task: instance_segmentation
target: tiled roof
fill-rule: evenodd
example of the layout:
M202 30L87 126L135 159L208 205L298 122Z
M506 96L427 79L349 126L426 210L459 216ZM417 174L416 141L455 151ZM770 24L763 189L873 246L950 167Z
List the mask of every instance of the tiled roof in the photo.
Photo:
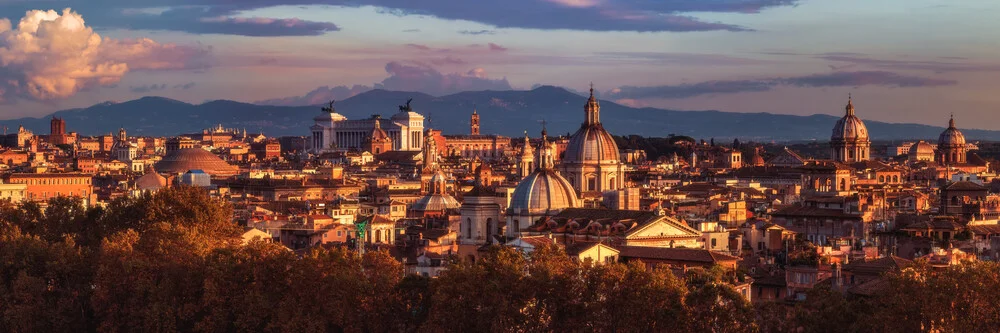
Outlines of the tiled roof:
M776 216L799 217L803 216L814 217L826 217L849 218L861 218L862 215L846 213L841 209L831 209L811 207L801 206L790 206L773 213L772 216Z
M704 263L716 263L720 261L739 261L738 257L702 249L668 248L633 246L619 246L615 248L620 251L620 256L626 258L669 260Z

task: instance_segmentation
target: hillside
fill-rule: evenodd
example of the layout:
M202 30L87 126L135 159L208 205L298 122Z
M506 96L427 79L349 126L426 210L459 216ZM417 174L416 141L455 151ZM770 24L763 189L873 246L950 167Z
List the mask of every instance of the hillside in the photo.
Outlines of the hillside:
M475 91L437 97L420 93L373 90L336 103L337 111L351 119L364 118L377 113L389 118L409 98L413 98L412 108L428 117L430 127L441 129L447 134L468 134L469 115L475 107L481 116L482 132L513 136L540 131L542 120L546 121L550 134L573 133L582 120L585 98L561 88L545 86L528 91ZM245 128L251 132L261 131L269 135L306 135L314 117L320 113L319 106L288 107L259 105L222 100L196 105L160 97L146 97L122 103L103 103L86 108L60 111L52 115L66 119L68 129L87 135L110 133L123 125L132 134L161 136L196 132L219 124L232 128ZM648 108L633 108L602 100L602 121L607 129L617 135L667 136L671 134L722 140L733 139L765 141L826 140L837 118L829 115L798 116L763 113L739 113L715 111L679 111ZM935 139L944 128L917 124L899 124L865 121L874 140ZM0 124L15 129L20 124L41 134L48 133L49 117L6 120ZM963 130L968 138L976 140L1000 140L1000 131Z

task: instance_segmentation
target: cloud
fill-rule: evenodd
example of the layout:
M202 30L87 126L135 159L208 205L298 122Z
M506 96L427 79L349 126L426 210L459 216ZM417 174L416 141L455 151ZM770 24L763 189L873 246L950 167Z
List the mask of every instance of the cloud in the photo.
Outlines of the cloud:
M172 44L161 44L147 38L127 40L103 39L102 57L109 60L129 63L129 70L168 70L203 69L211 67L213 60L211 47L199 45L187 46Z
M421 44L417 44L409 43L411 44L406 44L405 47L414 49L422 51L428 51L432 49L428 46Z
M497 90L513 90L506 78L498 79L490 78L485 69L476 67L463 74L457 73L444 74L432 67L424 64L405 64L398 62L389 62L385 67L388 77L373 86L362 85L329 87L324 85L301 96L295 96L265 100L253 102L262 105L292 106L315 105L322 104L332 100L342 100L373 89L381 89L399 91L417 91L437 96L441 96L466 91Z
M658 64L664 65L668 64L706 66L736 66L765 64L772 63L772 61L738 57L716 54L682 53L664 52L597 52L597 56L620 63L627 62Z
M134 8L135 4L123 4L118 1L99 0L89 4L104 3L123 10L111 10L101 7L86 12L93 13L99 27L136 29L143 30L162 30L177 31L200 34L218 34L273 37L278 36L315 36L341 29L335 23L312 21L293 18L240 17L236 15L240 6L222 1L190 1L192 6L177 6L173 3L164 3L165 10L159 11L124 10ZM153 4L145 4L147 8L157 7Z
M406 30L402 30L402 32L407 33L412 33L421 32L421 30L419 29L404 29Z
M431 63L435 65L460 65L465 64L467 63L463 60L459 58L451 56L446 56L446 57L438 59L434 59L430 60Z
M329 102L331 100L342 100L373 89L369 86L355 85L351 87L343 86L330 87L328 86L323 86L309 92L302 96L296 96L253 102L256 104L265 105L290 106L294 106L317 105Z
M845 86L849 87L869 85L892 87L921 87L951 85L957 81L910 76L884 71L856 71L854 72L837 72L785 78L776 78L749 80L712 81L687 84L641 87L635 86L624 86L608 91L608 98L618 100L627 99L631 100L656 98L667 99L680 99L712 94L726 94L748 92L759 92L768 91L779 86L814 87L836 87Z
M134 93L143 93L141 94L148 93L154 91L163 90L167 88L167 84L151 84L153 85L134 86L130 87L130 91Z
M379 12L400 16L429 16L447 20L462 20L475 22L498 28L561 29L589 31L635 31L642 32L727 30L732 31L744 31L750 28L719 22L711 22L692 17L691 13L707 12L753 14L769 8L795 6L799 0L714 0L708 1L582 0L519 1L515 3L492 1L446 0L432 1L392 0L265 0L243 1L221 0L144 0L140 6L133 0L89 0L73 2L77 9L94 16L97 26L112 28L166 30L200 33L225 34L252 36L311 36L340 30L334 23L291 19L245 18L241 14L258 9L290 5L300 6L325 5L358 8L372 6ZM1 4L8 12L23 9L27 1L14 1Z
M418 91L437 96L446 95L464 91L499 90L511 90L512 88L506 78L500 79L490 79L483 68L475 68L464 74L455 73L444 74L429 66L403 64L399 62L391 62L385 65L386 71L390 76L382 81L376 88L399 91Z
M776 84L780 84L804 87L823 87L872 85L894 87L918 87L951 85L957 83L956 81L936 79L914 76L910 76L884 71L856 71L852 72L837 72L825 74L817 74L805 76L771 80Z
M474 30L476 31L470 30L462 30L457 32L460 34L471 35L492 35L496 34L496 30Z
M16 99L47 100L67 98L82 90L102 86L115 85L129 70L160 70L202 68L210 66L210 49L158 43L149 39L119 40L104 38L95 33L76 12L67 9L62 12L34 10L27 12L15 28L8 19L0 19L0 100L11 101Z
M501 52L507 51L508 49L497 44L493 43L488 43L488 46L490 51Z
M854 66L858 65L891 70L921 70L939 73L948 72L989 71L1000 71L1000 65L989 64L964 63L941 61L905 60L897 60L877 59L854 53L827 53L817 57L821 59L849 64L841 67ZM959 59L951 58L942 58L949 60L966 60L959 57Z
M132 86L128 89L134 93L144 94L156 91L166 90L168 88L168 84L152 84L150 85ZM191 82L183 84L177 84L170 87L173 89L187 90L194 87L197 83Z

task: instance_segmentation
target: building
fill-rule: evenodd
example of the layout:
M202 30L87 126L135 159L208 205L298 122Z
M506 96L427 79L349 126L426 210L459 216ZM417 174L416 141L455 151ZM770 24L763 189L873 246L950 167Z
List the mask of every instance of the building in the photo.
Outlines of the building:
M23 126L19 126L17 133L6 133L6 127L4 127L4 134L2 142L0 142L3 146L14 148L22 148L28 146L30 140L35 137L33 132L24 128Z
M463 203L460 208L459 255L463 257L476 252L480 246L494 243L497 238L503 235L503 212L495 192L483 184L481 179L477 179L473 189L465 194Z
M0 200L7 200L15 203L20 202L27 198L27 185L23 183L0 183Z
M933 162L935 158L935 147L932 145L922 140L913 144L908 148L907 153L907 160L912 163L919 162Z
M255 159L262 161L272 161L281 159L281 150L280 143L274 139L269 139L259 142L250 143L250 151L254 156Z
M138 146L130 141L124 128L120 128L118 134L112 147L112 156L119 161L128 163L136 159L138 155Z
M870 141L866 126L859 118L855 116L855 110L850 97L846 109L846 114L836 124L833 130L830 143L831 147L831 159L840 162L847 162L849 163L869 160L870 156Z
M381 128L381 116L376 115L372 117L374 121L373 127L369 136L366 138L364 150L374 155L376 155L393 150L393 142L386 131Z
M26 184L25 194L28 200L39 202L45 202L52 198L64 196L82 198L88 206L91 202L93 191L92 176L79 173L16 173L10 175L7 181L10 184Z
M598 196L605 191L617 189L625 185L624 166L621 162L618 147L610 133L606 131L600 121L600 106L593 93L593 87L591 87L590 96L584 107L585 120L580 127L570 138L558 169L561 175L565 177L577 192L582 195L594 193Z
M541 217L556 215L564 209L582 206L571 184L553 169L554 160L552 148L543 132L542 141L538 149L538 164L536 170L519 182L511 197L507 212L507 219L505 235L509 238L515 238L520 236L521 230L530 226Z
M418 151L422 149L424 138L424 117L412 110L409 99L406 105L399 106L399 112L392 116L388 122L382 122L377 118L372 118L360 120L349 120L344 116L336 112L331 101L328 107L321 108L324 114L314 118L315 125L310 128L311 132L310 151L317 154L328 151L359 149L364 149L367 138L371 136L373 127L378 126L385 131L393 143L392 150L409 151Z
M50 122L50 134L48 138L48 142L53 145L75 144L77 137L76 133L66 133L66 123L64 119L55 117L53 117Z
M938 162L947 165L962 164L966 163L967 151L966 141L962 132L956 128L953 116L949 121L949 125L947 129L940 134L938 144L938 153L937 158Z
M201 170L214 177L226 177L235 175L239 172L239 168L229 164L224 161L217 156L205 150L198 148L188 148L174 151L169 153L160 161L154 164L155 169L159 172L171 174L179 174L184 173L190 170Z

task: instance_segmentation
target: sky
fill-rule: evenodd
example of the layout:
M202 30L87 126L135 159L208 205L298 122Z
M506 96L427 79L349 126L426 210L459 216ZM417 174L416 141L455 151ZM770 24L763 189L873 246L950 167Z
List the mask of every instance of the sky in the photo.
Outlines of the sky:
M375 88L443 95L470 90L524 90L541 85L554 85L585 92L591 82L601 98L623 104L680 110L713 110L803 115L842 114L849 93L862 119L944 125L952 113L960 127L1000 130L1000 122L993 121L1000 102L1000 27L1000 0L619 0L518 0L496 1L437 0L0 0L0 57L0 119L43 116L57 110L156 95L194 103L222 99L280 105L309 105L348 97Z

